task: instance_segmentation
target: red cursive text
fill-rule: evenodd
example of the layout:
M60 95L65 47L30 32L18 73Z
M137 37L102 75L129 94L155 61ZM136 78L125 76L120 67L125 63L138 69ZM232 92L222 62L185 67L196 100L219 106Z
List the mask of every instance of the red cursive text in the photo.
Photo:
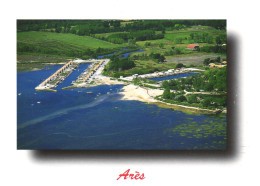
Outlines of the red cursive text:
M119 174L119 177L117 179L118 181L121 177L125 177L123 178L126 179L128 178L138 180L138 179L142 180L146 177L144 177L144 173L141 174L137 171L135 171L135 174L130 173L129 175L130 169L129 169L127 170L122 174Z

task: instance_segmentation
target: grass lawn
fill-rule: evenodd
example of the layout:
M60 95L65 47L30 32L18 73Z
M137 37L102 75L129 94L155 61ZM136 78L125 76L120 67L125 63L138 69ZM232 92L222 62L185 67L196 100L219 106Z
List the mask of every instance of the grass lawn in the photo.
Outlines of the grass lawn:
M18 32L17 35L17 41L20 42L32 43L37 42L37 43L42 42L49 42L58 41L64 43L81 47L90 48L99 48L97 47L106 48L115 48L124 47L125 45L114 44L94 38L87 36L79 36L74 34L66 33L68 34L49 32L41 32L31 31L29 32Z
M106 33L94 34L96 38L102 38L102 37L106 38L111 35L115 34L124 33L130 33L128 32L113 32L109 33Z
M31 62L32 64L32 62L37 63L37 62L40 63L52 63L67 62L72 59L65 58L58 56L54 56L38 55L39 54L35 55L34 53L23 53L23 55L17 55L17 60L18 64Z

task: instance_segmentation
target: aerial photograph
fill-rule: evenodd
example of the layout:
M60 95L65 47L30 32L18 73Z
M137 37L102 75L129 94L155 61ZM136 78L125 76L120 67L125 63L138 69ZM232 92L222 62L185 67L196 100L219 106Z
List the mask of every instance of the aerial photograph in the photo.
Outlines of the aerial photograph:
M17 94L17 149L34 150L219 150L224 151L227 147L227 43L226 20L175 20L171 19L157 20L107 19L97 20L91 19L69 20L17 19Z

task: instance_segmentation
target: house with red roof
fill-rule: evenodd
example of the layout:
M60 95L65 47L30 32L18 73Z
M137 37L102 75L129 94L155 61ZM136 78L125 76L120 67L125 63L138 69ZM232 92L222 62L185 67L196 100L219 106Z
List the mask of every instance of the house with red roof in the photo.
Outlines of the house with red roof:
M187 48L188 49L195 50L199 49L199 45L197 44L189 44Z

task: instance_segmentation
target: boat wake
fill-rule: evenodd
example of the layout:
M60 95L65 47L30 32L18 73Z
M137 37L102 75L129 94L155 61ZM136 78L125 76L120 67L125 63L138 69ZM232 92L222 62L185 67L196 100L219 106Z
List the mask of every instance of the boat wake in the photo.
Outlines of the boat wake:
M111 96L109 95L103 95L101 96L100 96L94 101L87 104L80 105L63 109L57 111L47 115L30 120L20 124L17 128L20 129L33 125L34 125L43 121L53 119L61 116L64 115L68 114L70 112L77 110L91 108L96 106L100 104L104 101L109 100L107 99Z

